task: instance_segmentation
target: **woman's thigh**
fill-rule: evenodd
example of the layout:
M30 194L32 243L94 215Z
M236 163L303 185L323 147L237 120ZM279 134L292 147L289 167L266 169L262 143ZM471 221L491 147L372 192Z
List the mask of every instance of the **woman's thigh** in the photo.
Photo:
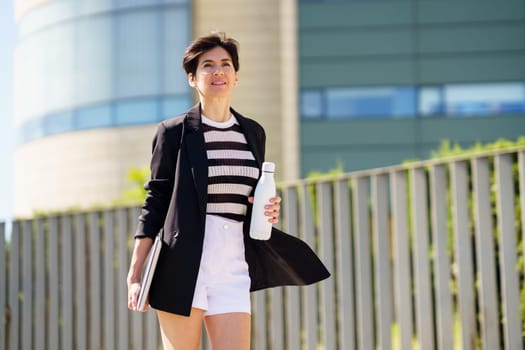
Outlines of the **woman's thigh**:
M164 350L199 350L202 330L202 325L204 310L192 308L190 316L188 317L157 310L157 314L159 322Z
M250 338L251 316L249 313L237 312L212 315L205 317L205 322L208 335L213 349L216 350L250 350Z

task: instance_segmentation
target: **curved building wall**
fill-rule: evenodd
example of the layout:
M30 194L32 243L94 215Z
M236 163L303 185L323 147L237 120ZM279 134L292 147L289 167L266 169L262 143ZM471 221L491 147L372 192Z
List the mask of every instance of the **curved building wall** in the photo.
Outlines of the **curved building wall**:
M15 156L15 216L29 215L36 210L43 211L110 203L120 197L126 185L126 172L130 167L148 164L151 139L157 122L182 112L191 105L191 95L180 62L181 56L190 39L191 18L189 1L149 0L26 0L16 2L16 11L19 39L15 54L15 122L18 144Z

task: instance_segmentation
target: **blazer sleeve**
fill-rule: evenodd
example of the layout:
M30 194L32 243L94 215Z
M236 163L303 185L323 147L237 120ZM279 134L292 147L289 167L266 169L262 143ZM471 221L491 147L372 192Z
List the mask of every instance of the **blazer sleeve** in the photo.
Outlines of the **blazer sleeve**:
M173 191L177 154L179 150L182 130L182 125L178 125L167 128L165 123L161 122L158 127L152 143L152 156L150 166L151 173L149 181L143 186L148 192L144 203L142 207L136 232L134 238L140 238L149 237L153 239L158 234L164 223Z

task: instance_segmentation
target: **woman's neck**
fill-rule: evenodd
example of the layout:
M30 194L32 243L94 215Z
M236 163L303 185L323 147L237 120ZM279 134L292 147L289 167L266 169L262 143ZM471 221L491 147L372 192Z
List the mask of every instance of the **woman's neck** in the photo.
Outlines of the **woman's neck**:
M201 113L207 117L207 118L217 122L222 122L227 121L231 117L230 106L229 102L223 101L211 101L201 100Z

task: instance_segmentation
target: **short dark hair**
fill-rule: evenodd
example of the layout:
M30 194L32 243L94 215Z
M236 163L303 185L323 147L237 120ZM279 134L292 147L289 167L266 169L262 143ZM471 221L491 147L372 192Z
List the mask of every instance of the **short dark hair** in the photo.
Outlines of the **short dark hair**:
M195 39L187 48L183 57L183 67L187 75L190 73L194 75L196 73L199 57L204 53L216 47L221 47L228 52L231 57L235 71L239 71L238 43L235 39L226 37L225 33L221 32L217 32Z

